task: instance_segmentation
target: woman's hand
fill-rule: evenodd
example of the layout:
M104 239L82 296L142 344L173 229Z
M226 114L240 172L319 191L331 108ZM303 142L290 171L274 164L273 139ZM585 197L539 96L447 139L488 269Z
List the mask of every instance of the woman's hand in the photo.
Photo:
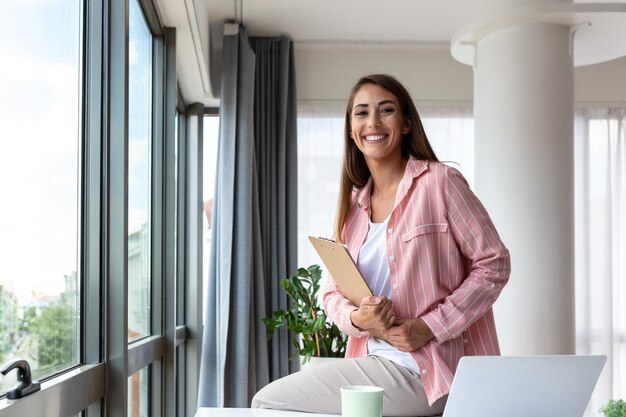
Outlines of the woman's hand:
M390 328L394 323L395 319L392 302L384 296L380 297L369 296L362 299L359 309L353 310L350 316L353 325L361 329L369 330L371 329L384 330Z
M401 351L408 352L414 351L428 343L434 336L431 330L422 319L418 318L412 319L398 319L393 327L384 330L385 340Z

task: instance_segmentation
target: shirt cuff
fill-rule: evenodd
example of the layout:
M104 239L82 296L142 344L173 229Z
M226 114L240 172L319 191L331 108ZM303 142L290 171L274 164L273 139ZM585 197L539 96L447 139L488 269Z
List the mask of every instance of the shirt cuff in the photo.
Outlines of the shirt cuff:
M441 323L432 312L430 312L420 317L426 324L430 329L434 336L436 341L441 344L442 343L453 338L451 334L448 331Z
M356 310L359 309L355 307L355 308L349 311L348 316L348 323L346 323L347 327L349 327L349 331L345 331L350 335L356 337L361 337L370 336L370 333L368 331L360 329L353 324L351 320L351 313Z

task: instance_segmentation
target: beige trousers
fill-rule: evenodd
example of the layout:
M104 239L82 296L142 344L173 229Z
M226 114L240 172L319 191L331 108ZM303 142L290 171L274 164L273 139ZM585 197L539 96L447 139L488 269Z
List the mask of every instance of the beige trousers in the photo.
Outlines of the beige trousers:
M433 416L442 414L448 396L439 399L429 408L421 379L418 375L402 366L383 358L369 356L360 358L343 360L310 367L272 382L260 390L252 400L252 408L264 408L332 414L341 414L341 404L340 387L347 385L373 385L384 388L383 405L383 416Z

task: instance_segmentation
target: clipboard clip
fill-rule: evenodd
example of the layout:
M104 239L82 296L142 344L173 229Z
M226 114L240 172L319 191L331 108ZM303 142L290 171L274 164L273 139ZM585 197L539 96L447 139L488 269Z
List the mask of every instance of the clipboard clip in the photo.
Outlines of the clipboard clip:
M332 243L338 243L334 240L329 238L319 237L319 239ZM348 245L346 244L342 244L343 247L347 250L348 250Z

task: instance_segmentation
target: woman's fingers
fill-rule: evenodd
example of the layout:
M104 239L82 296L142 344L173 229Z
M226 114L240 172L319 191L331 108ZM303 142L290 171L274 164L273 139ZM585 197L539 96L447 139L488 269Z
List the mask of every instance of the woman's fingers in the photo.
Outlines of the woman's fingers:
M360 307L369 306L375 306L381 304L381 302L385 300L386 298L384 297L368 296L363 298L361 302Z
M395 321L395 315L392 307L387 312L385 316L387 325L386 329L387 328L392 327Z
M360 306L358 310L358 322L360 323L359 327L364 328L374 328L383 330L388 328L393 324L394 320L393 304L390 300L383 296L381 297L369 296L364 298L363 298Z
M418 319L402 319L397 322L395 326L385 330L385 335L390 343L400 350L403 351L413 351L421 347L430 341L434 336L426 324L422 319L416 318Z

